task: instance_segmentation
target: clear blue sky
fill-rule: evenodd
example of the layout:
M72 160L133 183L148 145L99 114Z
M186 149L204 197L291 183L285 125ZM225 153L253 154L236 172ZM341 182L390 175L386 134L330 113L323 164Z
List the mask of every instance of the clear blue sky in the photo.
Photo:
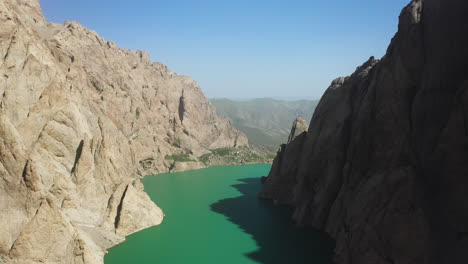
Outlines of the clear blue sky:
M68 20L74 20L95 31L108 40L115 41L121 48L148 50L153 60L167 65L175 72L193 77L201 86L208 97L307 97L319 98L334 78L351 74L357 67L371 56L382 57L397 28L399 13L409 0L263 0L134 0L130 1L106 0L83 0L75 1L53 0L41 0L44 13L47 19L52 22L62 23Z

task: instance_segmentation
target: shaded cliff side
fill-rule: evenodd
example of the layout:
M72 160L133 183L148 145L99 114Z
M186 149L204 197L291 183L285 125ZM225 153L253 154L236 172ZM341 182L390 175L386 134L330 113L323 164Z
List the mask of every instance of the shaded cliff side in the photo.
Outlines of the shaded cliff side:
M38 0L2 0L0 4L0 263L102 263L104 250L122 241L124 236L161 222L164 214L144 192L138 176L167 171L172 164L165 157L177 152L200 156L212 149L247 145L247 138L232 127L226 119L218 117L213 106L207 101L198 85L188 77L173 73L164 65L151 62L148 54L142 51L131 51L117 48L116 44L105 40L76 22L67 22L63 25L45 22Z
M381 61L372 58L360 67L351 76L335 80L323 96L312 118L311 127L280 150L260 196L291 205L295 208L293 217L299 225L311 226L325 230L337 240L336 259L339 264L362 263L466 263L468 259L468 137L468 2L461 0L413 0L401 13L398 31Z

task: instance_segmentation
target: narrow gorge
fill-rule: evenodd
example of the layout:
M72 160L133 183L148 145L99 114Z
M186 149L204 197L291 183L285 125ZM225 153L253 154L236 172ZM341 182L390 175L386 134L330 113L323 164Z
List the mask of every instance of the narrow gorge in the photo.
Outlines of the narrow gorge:
M336 240L335 259L338 264L444 263L457 264L467 263L468 255L468 177L468 111L468 2L463 0L414 0L401 11L398 30L382 60L371 58L349 76L336 79L326 91L314 113L308 130L298 135L278 152L271 171L265 182L261 197L294 207L293 219L299 226L309 226L324 230Z
M146 52L121 49L114 43L103 39L95 32L87 29L76 22L61 24L48 23L43 16L38 0L1 0L0 5L0 229L0 263L103 263L103 257L107 249L123 241L125 236L145 228L161 223L165 214L147 197L139 178L145 175L208 166L202 162L177 162L166 157L176 154L198 157L212 149L247 146L247 137L231 126L227 119L220 118L199 87L191 78L173 73L164 65L152 61Z
M130 263L191 264L331 264L468 264L468 162L468 0L334 1L169 1L147 0L136 3L100 1L0 0L0 264L125 264ZM80 22L50 23L71 15L63 11L78 9ZM190 77L170 71L166 64L197 79L204 89ZM158 56L155 63L147 51L124 49L139 46ZM346 69L353 74L343 77L330 81ZM396 18L403 5L395 35ZM91 29L97 25L101 35Z

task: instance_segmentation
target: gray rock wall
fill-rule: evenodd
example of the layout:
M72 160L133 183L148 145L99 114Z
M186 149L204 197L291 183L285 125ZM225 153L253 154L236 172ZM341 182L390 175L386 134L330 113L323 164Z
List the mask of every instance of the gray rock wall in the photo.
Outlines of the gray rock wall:
M336 239L336 261L341 264L360 263L466 263L468 259L468 191L468 134L467 130L468 114L468 2L461 0L413 0L401 13L398 33L394 37L384 57L379 61L372 58L358 69L353 75L335 80L323 96L313 116L309 130L303 137L298 137L279 152L261 195L293 206L295 210L293 217L299 225L312 226L326 231Z

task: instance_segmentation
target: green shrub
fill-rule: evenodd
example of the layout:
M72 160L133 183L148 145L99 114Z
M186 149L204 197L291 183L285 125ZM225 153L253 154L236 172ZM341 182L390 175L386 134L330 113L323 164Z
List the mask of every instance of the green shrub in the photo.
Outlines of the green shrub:
M231 154L231 152L235 151L235 148L231 148L225 147L227 148L220 148L211 150L214 155L221 156L226 156Z
M211 155L211 153L206 153L208 154L204 154L199 157L198 158L199 161L205 163L203 164L207 164L209 161L209 159Z
M172 160L178 162L191 162L196 161L191 159L190 160L189 154L183 153L175 153L177 154L167 155L166 154L165 159L168 160Z

